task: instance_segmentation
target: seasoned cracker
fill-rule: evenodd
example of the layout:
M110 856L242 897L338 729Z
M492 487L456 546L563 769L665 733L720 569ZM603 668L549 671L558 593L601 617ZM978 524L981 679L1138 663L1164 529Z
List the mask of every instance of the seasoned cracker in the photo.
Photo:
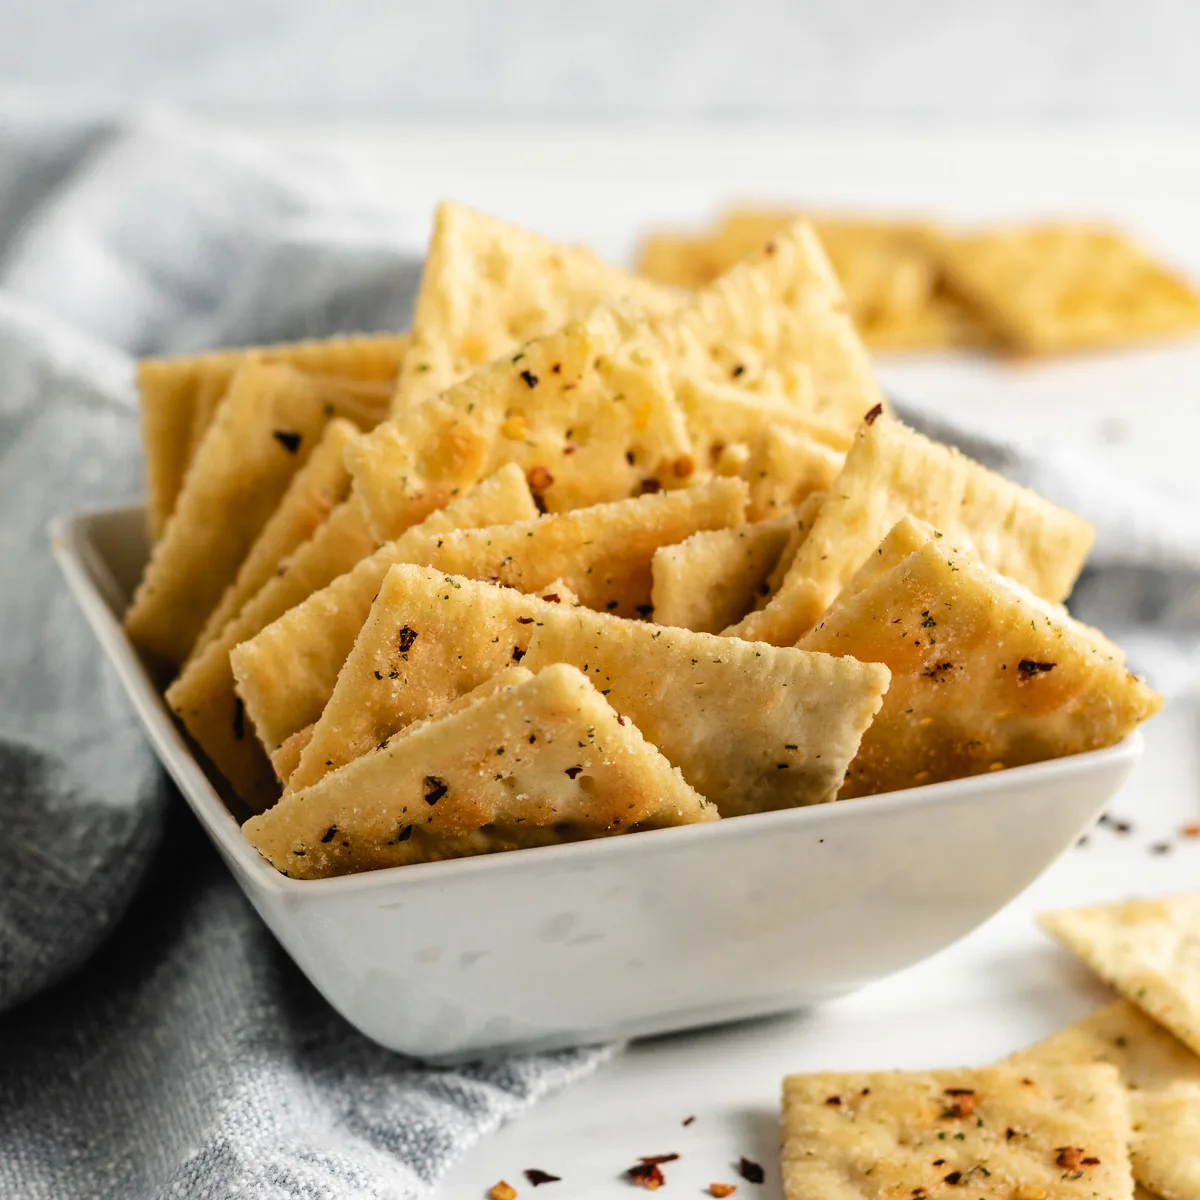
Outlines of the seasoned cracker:
M243 799L261 806L276 795L275 778L267 759L285 739L316 719L321 709L297 721L279 735L266 737L235 692L230 652L353 569L377 548L354 497L335 509L325 524L283 564L283 574L273 577L187 666L165 694L168 704ZM526 517L535 510L520 471L513 468L497 474L425 521L424 530L434 533L500 519ZM307 673L290 653L275 664L280 676L278 685L286 692L289 674L305 680ZM351 645L370 603L369 593L360 618L350 631L342 657L333 666L334 676ZM337 621L336 609L329 620Z
M753 644L690 631L623 620L580 609L548 611L538 616L524 663L534 670L553 662L568 662L580 667L622 715L628 717L681 770L688 782L729 816L828 801L835 797L846 769L887 688L888 670L875 664Z
M655 623L715 634L742 617L766 588L767 579L796 528L796 520L791 515L729 529L700 532L677 544L657 549L652 562L652 603Z
M765 593L761 592L756 599L755 608L762 609L779 589L796 556L803 541L811 529L817 514L826 496L826 492L816 492L809 495L802 504L798 506L791 516L791 526L788 539L772 571L766 581Z
M555 583L547 592L556 598L551 602L508 588L454 576L426 567L398 563L388 570L294 773L288 779L289 790L305 788L414 722L442 714L449 705L524 657L536 617L555 604L564 603Z
M953 287L981 310L1015 352L1032 355L1112 346L1200 330L1200 294L1183 279L1169 271L1126 234L1113 229L1076 223L1048 223L964 235L947 239L942 246L942 265Z
M502 525L443 534L416 529L385 547L235 649L231 657L240 693L261 739L269 750L320 716L389 567L400 561L439 568L445 574L495 581L528 593L540 592L556 580L564 582L582 603L631 615L650 605L651 561L656 548L679 541L700 529L721 528L741 523L746 489L741 481L717 480L693 488Z
M603 309L533 343L380 427L350 448L346 457L375 534L384 541L473 483L512 461L521 466L545 511L558 512L626 498L651 488L687 483L695 469L690 439L674 397L662 352L634 315Z
M585 247L563 245L451 202L439 204L414 312L411 338L392 408L396 416L408 415L419 403L455 385L493 361L513 355L525 342L546 336L567 323L584 318L597 307L628 299L649 313L667 313L679 303L676 293L602 261Z
M1161 707L1162 698L1125 670L1120 652L1058 609L935 538L856 594L839 603L797 644L803 649L887 664L892 683L847 775L842 797L868 795L1001 769L1113 745Z
M844 461L844 455L823 445L807 435L781 426L768 425L757 440L741 473L748 484L751 495L746 517L751 521L764 521L796 508L815 492L827 492L837 478Z
M320 394L304 375L290 367L249 360L239 369L190 466L173 514L156 545L125 617L125 628L136 645L171 664L185 660L209 615L236 576L242 560L318 442L328 419Z
M358 426L338 417L330 422L307 463L296 473L275 511L264 526L239 567L237 575L209 616L192 650L192 656L215 636L279 571L283 562L300 546L310 539L336 506L348 497L351 478L344 462L345 446L358 435Z
M1131 1125L1124 1090L1114 1067L1100 1065L1019 1070L1001 1067L923 1072L831 1073L792 1076L784 1080L782 1169L785 1200L882 1200L965 1197L969 1200L1131 1200L1134 1190L1126 1147Z
M143 360L138 368L142 439L147 471L147 514L152 542L160 536L175 505L189 462L234 374L249 357L279 362L305 372L365 382L394 384L407 340L406 335L343 336L326 340L216 352L189 357Z
M909 514L930 524L954 544L972 552L980 561L1052 601L1063 601L1072 588L1092 543L1093 529L1086 520L1007 480L950 448L924 438L884 412L860 429L841 471L778 593L765 608L729 631L732 635L790 645L812 628L861 564L869 558L898 520Z
M1129 1001L1120 1000L1011 1057L1005 1063L1015 1067L1105 1062L1117 1067L1129 1092L1133 1129L1130 1150L1135 1181L1166 1200L1198 1200L1200 1190L1200 1058Z
M440 718L416 724L305 790L289 793L276 806L243 826L246 836L273 865L291 876L309 878L712 820L718 815L627 719L622 721L581 672L560 663Z
M659 329L676 366L677 376L736 383L741 388L767 396L794 396L801 381L803 390L796 401L806 415L850 438L866 413L884 401L837 279L811 227L801 222L779 232L761 249L694 296L675 315L659 321Z
M1196 1053L1200 1053L1200 894L1185 894L1150 900L1140 900L1040 914L1039 921L1043 928L1084 961L1093 970Z

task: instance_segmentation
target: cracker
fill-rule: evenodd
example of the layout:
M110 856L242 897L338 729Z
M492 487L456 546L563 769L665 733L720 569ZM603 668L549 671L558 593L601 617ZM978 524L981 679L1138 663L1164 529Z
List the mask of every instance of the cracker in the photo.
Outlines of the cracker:
M857 328L868 347L885 350L927 350L979 344L987 338L981 321L962 299L948 290L938 252L946 234L936 223L926 220L852 217L736 209L724 215L720 238L725 258L745 256L782 227L802 216L811 222L845 292Z
M305 748L311 739L316 725L311 724L293 734L271 753L269 757L272 768L279 783L285 786L298 766Z
M544 509L553 513L626 498L650 487L679 486L695 472L690 439L672 392L661 351L634 317L611 310L598 310L589 317L537 341L376 430L348 450L347 461L377 537L384 540L487 474L512 461L522 466Z
M629 721L619 721L616 713L580 672L561 663L435 720L419 723L307 789L289 794L271 809L242 826L247 837L274 866L293 876L309 878L712 820L717 814Z
M796 401L803 412L849 439L868 410L885 402L872 373L870 361L848 313L844 295L811 227L799 222L774 236L763 249L735 266L706 289L696 293L677 315L661 320L660 330L675 363L678 376L732 382L747 390L769 396L792 396L800 378L806 390Z
M451 202L439 204L415 308L411 336L393 406L396 416L408 415L418 404L464 380L485 365L516 352L525 342L544 336L606 304L626 299L652 313L667 313L679 303L676 293L603 262L585 247L563 245Z
M303 371L362 381L394 383L407 340L405 335L339 337L327 340L218 352L179 358L142 360L138 368L142 439L146 463L147 517L152 540L160 536L175 505L190 459L232 377L248 357L259 357L293 366Z
M1013 351L1031 355L1112 346L1200 329L1200 297L1194 288L1153 259L1148 252L1125 234L1113 229L1074 223L1048 223L968 234L946 240L942 248L942 265L953 287L979 307Z
M415 721L438 715L449 705L525 656L535 617L563 600L554 590L555 601L545 601L505 587L447 575L440 570L399 563L389 568L294 773L287 781L290 791L306 787Z
M894 1200L898 1197L945 1197L961 1194L972 1200L1131 1200L1133 1188L1126 1145L1131 1127L1126 1098L1115 1067L1098 1065L1020 1070L998 1067L926 1072L828 1073L792 1076L784 1080L782 1169L785 1200Z
M731 631L732 635L790 645L812 628L849 579L902 517L910 514L933 525L955 545L971 551L980 561L1054 602L1066 599L1094 538L1090 523L970 460L952 448L930 441L884 413L861 427L843 467L777 595L762 612L753 614Z
M1043 928L1084 961L1093 970L1196 1053L1200 1053L1200 894L1185 894L1151 900L1141 900L1040 914L1039 921Z
M377 548L354 497L350 498L283 564L283 574L273 577L187 666L165 694L168 704L241 797L253 804L262 804L276 794L274 775L263 751L274 752L286 738L314 720L321 709L285 730L281 736L265 740L235 691L229 652L350 571ZM483 483L445 509L428 517L425 531L441 531L499 519L524 517L533 511L532 501L520 472L512 468ZM303 672L304 664L287 657L279 670ZM351 630L347 652L358 629Z
M708 284L734 264L719 237L710 234L681 234L664 232L648 235L640 241L637 252L637 270L640 275L658 284L693 290Z
M1133 1172L1138 1183L1166 1200L1196 1200L1200 1195L1200 1157L1195 1152L1200 1143L1200 1058L1129 1002L1120 1000L1007 1059L1014 1067L1105 1062L1117 1067L1128 1090L1133 1126L1130 1150Z
M563 581L583 603L635 616L640 605L649 612L652 556L659 546L672 544L701 529L726 527L741 523L746 489L742 481L718 480L685 490L477 530L462 530L436 537L418 529L383 547L344 577L310 598L234 650L231 659L248 714L268 751L320 716L389 567L400 561L435 567L448 574L498 582L528 593L538 592L557 579Z
M791 515L789 536L772 571L766 580L765 593L761 592L756 599L755 608L762 609L781 586L804 539L807 535L826 496L826 492L816 492L809 495L805 500Z
M556 661L579 665L619 712L630 719L681 770L687 781L728 816L831 801L887 686L888 672L877 665L752 644L690 631L621 620L581 609L547 611L538 617L524 662L531 670Z
M803 649L887 664L892 684L847 774L843 797L867 795L977 774L1100 748L1116 743L1161 706L1162 698L1125 670L1119 651L1051 605L934 538L857 594L836 605L798 645Z
M248 551L233 581L209 616L193 647L193 655L209 641L276 575L285 559L311 538L336 506L348 497L351 478L344 462L344 448L358 433L357 425L336 417L329 424L308 461L295 475L277 507Z
M752 521L763 521L789 511L803 503L812 493L828 491L838 476L845 456L804 434L770 424L762 432L742 472L751 490L747 518Z
M183 661L226 588L234 581L240 564L295 476L315 448L328 418L318 391L294 368L250 360L239 369L190 466L171 519L157 543L125 617L125 628L136 645L171 664Z
M658 549L652 561L652 601L655 623L716 634L750 610L797 525L791 514L784 517L734 528L696 533L679 544Z

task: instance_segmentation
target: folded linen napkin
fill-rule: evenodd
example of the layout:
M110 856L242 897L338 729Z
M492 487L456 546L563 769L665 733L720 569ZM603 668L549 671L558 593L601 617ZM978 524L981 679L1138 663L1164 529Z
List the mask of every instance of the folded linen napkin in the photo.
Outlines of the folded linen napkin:
M0 1195L26 1197L417 1197L473 1139L602 1060L606 1048L517 1057L486 1065L439 1070L384 1052L351 1029L320 999L262 927L158 769L50 559L44 530L51 515L134 498L142 488L132 371L134 355L406 326L419 268L412 225L347 196L232 134L208 131L162 113L127 121L81 119L0 99L0 624L0 813L6 837L0 876ZM1093 518L1100 529L1094 565L1079 587L1077 611L1129 641L1138 664L1181 689L1200 679L1200 533L1159 495L1122 493L1063 451L1033 456L947 428L907 405L907 419Z

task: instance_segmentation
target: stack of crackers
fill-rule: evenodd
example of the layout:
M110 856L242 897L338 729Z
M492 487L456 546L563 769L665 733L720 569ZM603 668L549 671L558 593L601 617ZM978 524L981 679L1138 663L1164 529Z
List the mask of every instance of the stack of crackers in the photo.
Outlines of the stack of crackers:
M1045 914L1041 924L1121 993L1118 1001L993 1067L928 1072L830 1073L791 1076L784 1082L782 1174L786 1200L839 1197L873 1200L964 1196L976 1200L1128 1200L1132 1197L1193 1200L1200 1195L1200 895L1181 896Z
M1080 222L1058 222L958 231L932 220L840 216L808 214L843 284L853 316L867 345L881 352L979 348L1010 355L1030 356L1097 349L1200 331L1200 293L1119 229ZM802 215L798 212L743 207L723 213L712 230L697 234L663 233L649 235L640 246L639 269L649 279L686 288L702 288L758 247L762 240Z
M131 638L164 674L168 706L251 816L244 832L281 872L311 877L736 816L910 787L1113 744L1159 707L1159 697L1125 669L1121 650L1062 607L1093 540L1087 522L907 428L888 412L836 276L812 226L800 220L780 230L714 281L692 292L662 286L450 202L437 215L411 331L399 336L347 338L143 363L140 374L152 554L124 622Z

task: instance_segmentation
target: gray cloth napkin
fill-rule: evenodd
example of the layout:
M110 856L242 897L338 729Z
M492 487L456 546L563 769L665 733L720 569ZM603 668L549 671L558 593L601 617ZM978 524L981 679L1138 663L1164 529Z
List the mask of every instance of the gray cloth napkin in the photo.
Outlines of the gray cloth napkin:
M122 123L0 103L0 629L0 813L6 844L0 867L0 1197L67 1199L78 1197L417 1197L473 1139L602 1060L605 1048L518 1057L475 1067L432 1069L383 1051L350 1029L315 993L260 924L154 762L49 557L44 530L50 515L136 497L142 487L131 356L406 325L419 265L411 224L330 188L319 170L273 160L264 149L160 114ZM1159 495L1122 493L1062 449L1034 455L945 428L909 404L908 419L1096 519L1101 531L1093 566L1079 588L1079 613L1132 640L1140 664L1185 689L1200 676L1200 536Z

